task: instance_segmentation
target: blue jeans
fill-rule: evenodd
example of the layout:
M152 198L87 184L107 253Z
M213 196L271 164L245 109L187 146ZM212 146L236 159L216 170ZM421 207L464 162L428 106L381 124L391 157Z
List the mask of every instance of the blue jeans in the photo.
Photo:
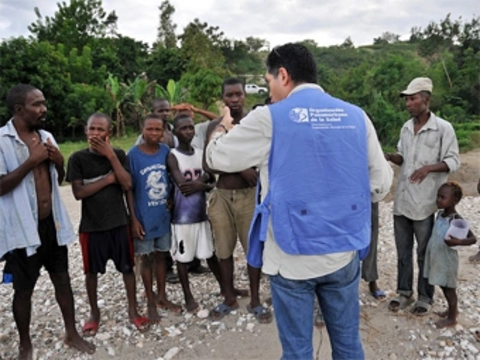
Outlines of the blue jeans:
M289 280L280 275L270 276L272 297L279 336L283 352L281 360L292 359L313 359L313 315L315 294L318 298L330 339L333 359L365 359L360 336L359 327L360 308L359 303L359 291L360 269L358 255L355 255L353 259L349 264L333 273L316 278L305 280Z
M417 254L418 276L417 282L418 300L431 304L433 303L434 290L434 286L430 285L427 278L423 277L424 269L424 260L427 247L432 231L434 223L434 215L432 215L421 221L415 221L403 216L394 216L394 230L397 253L397 293L409 297L413 295L413 260L414 236L417 241Z

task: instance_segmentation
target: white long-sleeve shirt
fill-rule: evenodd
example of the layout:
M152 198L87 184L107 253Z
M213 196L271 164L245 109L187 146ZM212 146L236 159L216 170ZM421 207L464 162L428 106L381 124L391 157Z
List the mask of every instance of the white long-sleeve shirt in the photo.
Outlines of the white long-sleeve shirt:
M208 144L206 151L206 160L209 168L231 173L254 167L259 169L262 192L262 201L268 192L269 183L268 162L271 147L272 133L272 118L268 107L264 106L251 111L246 117L227 134L221 135ZM290 255L282 251L275 241L271 221L269 221L269 227L263 255L263 272L270 275L280 274L286 278L297 280L314 278L332 273L348 264L352 259L354 252L344 252L321 255ZM378 202L386 196L390 189L393 177L393 171L385 159L374 128L369 118L365 115L369 164L371 196L373 202ZM296 87L291 93L307 88L321 88L314 84L304 84Z

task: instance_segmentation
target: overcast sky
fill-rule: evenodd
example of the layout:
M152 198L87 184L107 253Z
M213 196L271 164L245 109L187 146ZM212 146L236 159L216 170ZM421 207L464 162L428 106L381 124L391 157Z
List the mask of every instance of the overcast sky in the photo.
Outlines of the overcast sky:
M479 15L480 4L479 0L431 0L427 1L409 0L323 0L239 0L235 1L217 0L169 0L176 10L172 20L177 24L177 34L182 33L184 27L196 17L214 27L218 26L227 38L242 40L249 36L266 39L273 46L293 41L312 39L322 46L339 45L350 36L355 46L372 44L374 38L387 31L400 35L402 40L408 39L411 27L418 26L424 28L431 21L438 23L449 13L454 20L460 17L466 22ZM150 43L155 40L159 19L158 7L162 0L103 0L103 7L108 13L114 9L118 16L118 33ZM0 39L30 35L27 26L37 19L33 8L37 6L43 16L52 16L58 8L56 0L0 0Z

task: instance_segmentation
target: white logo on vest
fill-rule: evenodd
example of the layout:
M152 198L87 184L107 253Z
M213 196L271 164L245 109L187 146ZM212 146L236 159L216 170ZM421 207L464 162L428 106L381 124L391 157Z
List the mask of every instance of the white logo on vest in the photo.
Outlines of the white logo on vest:
M310 120L309 121L308 109L304 108L294 108L290 111L289 115L290 119L294 122L299 123L309 122Z

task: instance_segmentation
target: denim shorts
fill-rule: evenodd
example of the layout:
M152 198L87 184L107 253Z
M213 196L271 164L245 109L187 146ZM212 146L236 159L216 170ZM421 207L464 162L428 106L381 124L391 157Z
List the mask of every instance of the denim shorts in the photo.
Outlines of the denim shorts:
M135 255L146 255L151 253L155 251L162 252L166 252L170 251L171 245L171 234L172 233L168 232L162 236L152 239L147 239L145 238L141 240L139 239L134 239L134 249Z

